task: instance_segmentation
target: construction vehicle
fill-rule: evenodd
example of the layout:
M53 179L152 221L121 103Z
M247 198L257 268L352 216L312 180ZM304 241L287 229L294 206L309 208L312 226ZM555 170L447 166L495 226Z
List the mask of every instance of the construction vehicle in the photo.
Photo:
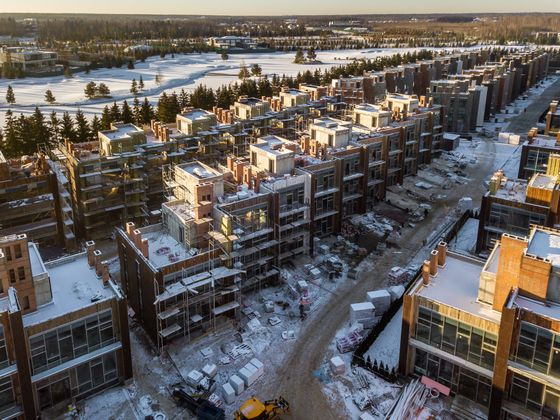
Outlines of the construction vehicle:
M186 408L194 414L198 420L225 420L225 413L223 409L215 406L213 403L208 400L208 394L196 395L191 395L184 386L174 386L172 390L172 397L179 405Z
M262 402L254 396L242 404L239 410L235 412L234 417L235 420L270 420L275 419L282 414L289 413L289 403L284 398L280 397L277 399Z

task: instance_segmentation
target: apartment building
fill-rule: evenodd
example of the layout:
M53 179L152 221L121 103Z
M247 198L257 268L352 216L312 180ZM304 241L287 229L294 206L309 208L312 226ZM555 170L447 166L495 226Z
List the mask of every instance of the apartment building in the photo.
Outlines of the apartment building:
M486 412L489 418L514 419L557 418L560 413L558 378L555 344L559 314L557 277L560 231L535 226L527 237L518 237L504 233L486 261L463 256L447 251L445 243L440 243L424 263L421 276L404 296L403 319L399 368L402 373L429 377L450 389L452 395L460 395L472 400L471 407Z
M0 237L0 270L3 274L0 298L0 324L1 334L0 347L1 381L0 417L5 418L39 418L42 410L55 406L62 406L130 379L132 375L128 322L127 301L110 277L107 264L93 242L88 243L88 252L44 263L34 242L29 242L25 234Z
M19 69L25 73L36 74L53 72L62 69L62 66L57 66L58 55L56 52L39 50L35 48L19 47L8 47L4 46L0 48L0 68L5 64L8 64L15 68Z
M390 109L385 109L380 105L373 105L368 103L355 106L352 115L352 120L353 124L363 126L368 129L373 130L388 126L392 120L392 113Z
M316 101L321 99L328 94L328 88L325 86L321 86L303 83L298 85L298 90L305 92L309 94L312 101Z
M163 196L162 165L181 162L191 158L199 149L198 140L155 123L155 134L147 133L130 124L113 124L112 129L99 133L99 140L95 142L73 143L68 141L51 151L51 157L59 163L67 179L74 218L76 235L80 238L89 239L105 238L112 235L114 227L123 226L127 221L148 222L158 218L158 214L151 213L160 211Z
M66 177L59 171L57 164L42 154L7 160L0 151L0 235L4 236L18 233L23 233L33 240L41 244L57 245L69 251L73 251L76 246L76 240L74 232L72 208L70 203Z
M385 74L380 72L367 73L362 76L342 77L332 80L328 90L329 96L340 96L344 102L350 105L357 105L365 103L375 103L384 99L386 90Z
M550 156L554 154L560 154L560 146L557 138L551 136L539 135L537 133L537 129L533 128L529 133L526 140L522 144L521 157L519 167L518 178L523 179L528 179L537 173L547 173L548 164Z
M504 233L520 236L528 236L531 226L536 225L554 227L559 221L558 209L560 204L560 191L558 183L558 174L552 175L553 170L545 174L538 173L533 175L529 180L514 180L506 178L502 171L497 171L490 180L489 191L483 196L480 211L480 217L477 241L476 252L490 251ZM557 170L559 155L554 155L557 162L555 166Z
M279 95L280 99L281 106L284 108L292 108L308 104L311 98L309 93L296 89L283 88Z
M176 127L179 132L191 136L196 135L204 131L209 131L213 126L217 125L217 118L215 114L206 110L191 108L185 108L182 113L177 115L176 120Z
M231 108L235 117L240 120L249 120L258 118L266 116L266 114L270 113L271 109L269 102L267 101L256 98L242 96L238 98L238 99Z
M320 144L327 147L336 149L344 147L348 145L352 137L352 123L328 117L323 117L325 118L316 119L309 126L309 132L312 141L316 141Z
M558 108L559 101L556 100L551 102L548 113L546 115L546 120L544 134L549 136L556 137L560 136L560 111Z

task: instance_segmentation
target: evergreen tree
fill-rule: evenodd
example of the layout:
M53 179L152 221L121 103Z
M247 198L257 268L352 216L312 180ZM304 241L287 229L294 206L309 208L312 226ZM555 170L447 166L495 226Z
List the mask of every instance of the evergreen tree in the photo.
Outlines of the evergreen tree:
M49 128L43 115L37 106L31 118L32 131L33 137L32 141L35 147L32 148L36 151L37 150L37 146L42 144L47 145L50 143L50 139L51 135Z
M29 155L33 154L36 150L36 144L34 141L33 135L32 118L26 118L22 113L16 121L16 129L17 133L18 143L21 149L19 154L25 155Z
M99 96L106 97L107 97L110 95L110 91L109 87L105 84L104 83L100 83L97 88L97 92Z
M117 122L121 121L121 112L117 103L115 101L110 109L110 112L111 122Z
M143 91L144 89L144 83L142 75L140 75L138 83L138 87L139 91Z
M262 72L262 70L259 64L256 63L252 65L251 70L251 74L254 76L261 76Z
M68 67L65 67L64 72L64 76L67 78L72 78L73 76L72 70Z
M56 112L52 111L50 115L49 122L49 130L51 135L51 139L50 144L53 145L60 141L60 120L57 116Z
M101 120L97 117L99 116L95 115L92 120L91 123L91 128L90 141L95 141L97 138L99 130L100 131L102 131Z
M250 73L244 61L243 63L242 61L241 66L238 75L239 79L244 79L249 77L250 75Z
M225 61L229 59L229 56L225 51L221 53L221 59Z
M273 91L270 82L267 77L265 77L258 80L258 97L269 97L273 96Z
M187 92L183 89L181 89L179 96L179 102L181 109L188 107L189 103L189 96Z
M86 142L90 140L91 131L90 130L89 124L85 116L79 108L75 115L76 129L76 142Z
M131 84L130 93L134 96L136 97L138 94L138 88L137 83L135 78L133 78Z
M138 126L141 126L143 122L142 120L141 109L141 105L139 100L138 97L134 97L133 105L132 109L133 119L134 124Z
M60 134L63 139L67 139L72 142L76 142L76 134L74 128L74 123L71 117L68 112L64 112L61 123L61 129Z
M151 120L155 118L155 113L152 106L149 102L147 98L145 98L143 103L142 104L141 109L142 123L147 124L148 124L152 121Z
M127 64L127 67L130 71L130 69L134 69L135 68L133 60L129 60Z
M317 56L314 48L312 46L307 52L307 59L312 62L316 61Z
M2 149L6 156L7 157L13 157L21 155L21 146L19 142L16 125L16 121L14 120L13 113L9 108L5 114L5 123L3 133Z
M101 126L102 130L106 130L110 129L111 124L112 120L110 111L108 106L106 105L103 110L101 118Z
M52 104L56 102L56 99L53 94L51 90L46 90L45 95L45 101L50 104Z
M6 100L8 104L15 104L16 102L15 94L11 85L8 85L7 91L6 94Z
M87 83L85 89L84 87L84 92L87 99L91 99L95 98L97 89L96 83L92 81L88 83Z
M122 105L121 118L122 122L125 123L132 123L133 119L133 115L131 110L126 100L125 100Z
M302 49L298 48L293 62L297 64L301 64L305 62L305 58L304 53Z
M163 81L163 75L161 71L161 69L158 69L157 73L155 77L155 82L159 87Z

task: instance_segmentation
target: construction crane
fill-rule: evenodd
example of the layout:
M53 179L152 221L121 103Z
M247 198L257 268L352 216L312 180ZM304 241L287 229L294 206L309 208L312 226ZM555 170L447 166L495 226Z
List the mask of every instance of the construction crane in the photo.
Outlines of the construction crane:
M239 409L234 415L234 420L270 420L275 419L282 414L289 413L289 403L284 398L280 397L277 399L262 402L254 396L252 398L244 402Z

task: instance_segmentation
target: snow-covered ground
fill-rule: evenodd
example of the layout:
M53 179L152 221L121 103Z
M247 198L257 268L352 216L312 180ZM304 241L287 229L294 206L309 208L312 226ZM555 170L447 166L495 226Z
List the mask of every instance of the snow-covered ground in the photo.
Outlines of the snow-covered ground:
M393 317L363 357L370 357L371 361L377 360L378 363L382 362L391 369L393 367L397 368L399 357L400 340L402 324L402 306Z
M466 254L472 254L474 251L478 232L479 220L473 218L469 218L460 230L456 236L448 245L450 250L454 252Z
M243 63L249 67L256 63L261 66L263 75L293 75L308 70L323 69L345 64L353 60L362 59L373 59L398 53L402 54L420 51L422 48L389 48L385 49L317 51L318 60L322 63L309 65L292 63L295 52L232 55L224 62L219 54L212 53L168 55L166 58L150 57L144 63L136 62L135 69L119 68L93 70L88 75L84 72L75 74L73 78L68 79L62 76L43 78L28 78L17 80L0 79L0 125L4 125L5 111L10 108L15 113L31 114L38 105L44 114L53 111L75 113L78 107L89 117L101 112L105 104L126 99L132 102L132 96L129 91L132 79L138 80L141 76L146 86L140 97L147 97L154 105L162 92L184 89L191 92L199 83L214 88L237 81L238 70ZM98 83L105 83L111 91L112 99L85 100L84 87L91 81ZM5 101L5 95L8 84L13 87L17 103L10 107ZM51 90L57 101L56 105L47 105L44 100L44 94L47 89ZM432 48L438 52L452 50L442 48ZM155 77L159 74L161 82L158 86ZM464 49L478 49L478 46Z

